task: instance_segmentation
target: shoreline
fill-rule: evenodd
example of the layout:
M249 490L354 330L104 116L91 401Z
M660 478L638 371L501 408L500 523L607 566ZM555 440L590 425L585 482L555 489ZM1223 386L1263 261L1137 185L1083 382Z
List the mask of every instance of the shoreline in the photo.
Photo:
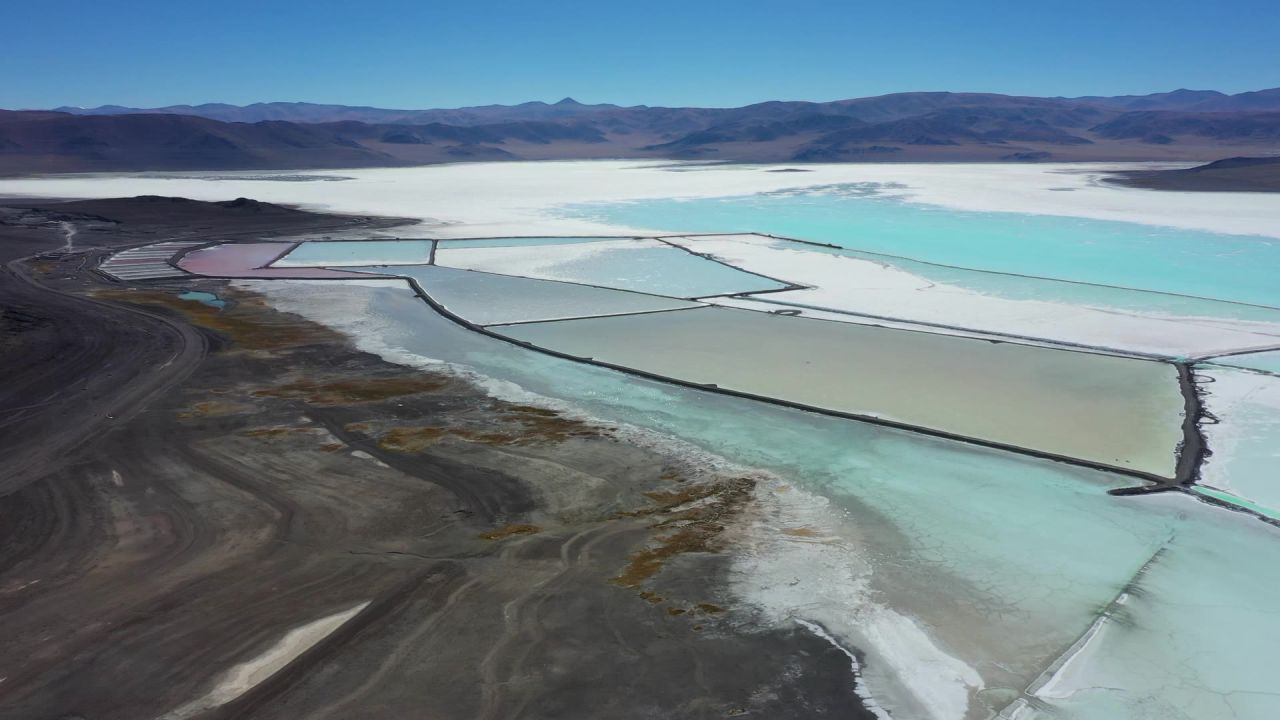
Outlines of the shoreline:
M843 183L877 183L881 196L964 212L988 212L1075 217L1229 234L1280 237L1275 208L1268 196L1256 193L1170 193L1138 190L1104 183L1100 176L1118 168L1116 163L1047 164L1043 165L947 163L907 164L813 164L805 174L767 172L787 164L697 165L635 160L631 161L534 161L523 163L469 163L411 168L390 168L311 172L322 177L354 177L344 181L311 183L198 179L191 173L169 178L123 173L0 180L0 195L9 195L19 188L27 194L66 197L101 197L105 192L120 195L159 194L218 201L239 195L326 212L408 217L422 222L422 230L434 237L513 235L589 235L604 233L682 234L678 229L626 227L579 218L563 218L562 207L679 198L722 198ZM231 176L235 173L207 173L201 176ZM424 208L423 196L432 198L430 208ZM270 171L253 175L278 176Z
M404 717L431 691L440 710L459 717L573 703L579 716L642 717L655 705L677 715L688 698L685 664L692 653L701 667L701 696L720 707L799 717L794 699L849 717L868 717L851 691L855 681L844 656L820 639L786 628L738 628L741 610L721 599L725 586L715 515L702 519L674 502L685 493L713 493L736 472L730 467L701 467L551 410L496 399L467 380L396 365L355 349L338 333L271 308L264 298L213 279L150 283L138 290L97 278L87 269L98 252L83 246L35 267L14 259L7 268L29 275L32 284L9 285L42 300L30 312L60 322L69 308L82 318L68 328L87 342L120 330L103 319L119 309L181 331L188 340L178 362L166 343L150 342L160 353L120 355L110 382L122 394L153 372L164 391L147 393L132 412L114 410L107 396L95 398L102 424L66 423L57 406L15 407L32 433L42 433L42 418L66 424L69 444L57 460L29 442L11 450L0 536L7 538L21 575L0 569L5 687L0 708L53 717L87 707L105 718L161 716L215 692L225 671L266 654L308 621L369 602L370 608L220 709L282 719L347 706L365 717ZM611 582L647 552L672 553L638 584ZM64 240L55 225L4 231L42 238L33 249L55 250ZM692 546L670 545L670 528L706 522L709 533ZM70 339L57 342L61 359L49 367L88 371ZM611 698L631 697L632 714L597 692L563 693L586 676ZM637 677L625 660L636 642L655 662ZM18 337L35 354L50 341L37 324ZM178 289L211 292L224 309L177 298ZM90 664L153 668L122 676L90 673ZM152 238L115 228L112 245ZM9 356L19 375L38 354ZM785 664L804 663L804 677L788 677ZM546 637L526 632L542 626L565 628ZM46 380L53 388L74 381L66 374ZM53 527L75 529L53 545ZM333 667L368 667L333 678ZM627 645L610 642L611 632L625 632ZM732 656L757 658L748 664L723 662Z
M761 660L710 677L727 709L740 709L740 674L784 697L769 713L787 716L787 697L803 697L858 718L876 716L858 697L898 708L913 706L916 691L954 708L957 686L997 688L1002 677L971 676L945 649L981 647L960 627L931 627L927 636L911 621L965 616L902 596L886 606L847 602L859 594L843 592L825 608L808 597L753 609L748 594L731 594L745 554L733 543L758 529L735 515L763 509L759 477L745 497L734 484L757 472L660 430L596 420L565 403L550 403L481 364L470 372L446 373L356 342L354 335L305 313L291 314L254 288L274 281L191 280L130 290L94 277L81 245L74 253L44 259L29 272L70 298L101 287L92 301L196 331L185 346L197 352L196 364L181 362L170 392L145 398L143 411L113 415L112 443L88 442L55 474L81 502L106 502L116 513L162 509L206 534L235 529L233 542L197 542L190 554L256 548L283 577L338 589L344 605L319 608L287 588L293 609L255 599L260 625L242 627L217 609L221 578L205 582L204 613L212 611L230 648L166 689L164 713L207 693L227 660L256 658L305 619L292 610L318 617L367 601L388 609L353 634L345 630L227 707L268 718L289 716L284 709L369 701L389 695L388 707L410 702L412 688L457 675L425 672L432 662L469 666L450 643L432 646L442 659L404 661L406 646L443 633L457 645L463 626L497 639L484 659L479 707L459 698L459 712L498 712L514 704L549 702L557 683L579 683L581 677L549 675L536 658L582 653L580 670L607 684L619 677L603 652L604 623L670 651L672 637L701 664L760 652L800 663L817 675L779 684L784 669ZM687 687L675 653L668 668L645 671L644 697L676 704ZM181 494L228 485L226 501L192 510L150 496L162 477ZM327 685L326 666L351 661L377 669L364 688ZM952 668L950 690L926 678L908 682L894 674L918 666L920 652ZM756 623L770 611L785 608L842 638L835 644L793 622ZM218 508L248 508L260 504L288 521L223 521ZM20 588L33 612L62 591L39 579ZM821 543L822 525L773 528L797 544ZM152 584L208 564L184 561L150 573ZM226 310L176 298L178 289L208 291ZM341 303L300 293L294 303L343 313ZM379 506L379 495L393 489L428 495ZM854 672L848 657L872 649L866 677ZM38 230L49 246L64 240L53 220ZM103 650L102 662L128 658L135 645ZM56 507L23 491L23 500L56 517ZM8 674L14 687L33 687L37 674ZM493 602L516 608L514 618L495 620ZM910 585L888 569L888 587L899 594ZM319 565L361 575L322 578ZM78 692L111 694L110 688L63 685ZM320 281L287 281L283 286L342 286ZM88 314L85 338L104 332ZM602 697L574 697L587 711ZM842 549L842 563L862 551L852 545ZM858 515L863 524L883 509L871 507ZM961 573L948 582L965 589L970 578ZM457 699L470 691L439 688ZM83 582L64 576L62 588Z

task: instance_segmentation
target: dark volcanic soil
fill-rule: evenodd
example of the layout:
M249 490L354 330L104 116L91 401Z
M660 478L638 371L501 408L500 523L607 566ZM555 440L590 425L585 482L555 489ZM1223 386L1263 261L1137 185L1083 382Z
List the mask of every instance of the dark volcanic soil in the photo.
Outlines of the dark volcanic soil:
M1161 190L1184 191L1253 192L1280 192L1280 157L1239 157L1220 160L1196 167L1172 170L1116 172L1106 179L1111 182L1132 187Z
M339 334L270 308L258 297L209 280L131 288L90 272L107 247L165 238L259 235L389 226L390 220L140 199L9 210L0 215L0 318L0 451L0 718L116 720L147 718L569 718L872 717L856 699L848 657L804 630L760 630L718 587L725 571L720 531L751 498L752 478L701 474L669 457L619 441L612 432L541 409L496 401L458 378L412 370L357 351ZM301 654L284 652L283 668L215 692L232 668L267 653L295 628L356 607L364 609ZM176 297L176 291L199 287L230 302L223 311ZM73 250L63 253L64 221L80 227Z

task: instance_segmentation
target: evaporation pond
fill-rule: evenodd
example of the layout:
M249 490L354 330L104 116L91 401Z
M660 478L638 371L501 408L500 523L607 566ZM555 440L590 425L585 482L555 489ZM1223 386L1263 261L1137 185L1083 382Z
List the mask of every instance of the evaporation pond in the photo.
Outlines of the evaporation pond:
M1203 430L1210 455L1205 459L1200 481L1205 485L1259 505L1253 509L1280 518L1280 377L1238 369L1200 365L1194 370L1198 378L1212 380L1200 384L1205 408L1217 422L1203 424Z
M414 279L429 296L450 311L477 325L532 322L576 317L650 312L703 307L698 303L670 298L556 282L429 266L403 266L389 272Z
M671 238L667 241L711 255L744 269L778 276L809 287L761 296L752 300L853 316L867 315L988 332L1170 356L1204 355L1238 348L1264 346L1280 342L1280 310L1191 297L959 269L751 235ZM1280 368L1279 353L1274 362Z
M1278 536L1274 528L1196 503L1183 496L1169 494L1150 503L1178 510L1185 519L1175 525L1161 553L1127 586L1122 603L1112 607L1096 634L1043 686L1030 693L1036 700L1029 710L1007 716L1030 720L1135 720L1139 719L1272 720L1277 717L1276 684L1276 606L1280 599L1280 573L1275 573Z
M439 248L464 249L507 247L532 247L552 245L566 245L601 242L615 242L626 238L610 237L506 237L502 238L443 239L439 241Z
M1268 351L1266 352L1251 353L1218 358L1210 361L1212 364L1250 369L1273 373L1280 374L1280 351Z
M1044 714L1017 714L1018 719L1107 720L1133 717L1275 720L1274 667L1280 600L1280 529L1170 492L1138 498L1113 498L1103 490L1133 484L1130 478L695 390L657 383L541 354L464 330L423 307L404 287L333 283L252 283L276 307L328 325L389 351L465 365L506 385L565 401L604 422L633 425L686 440L733 463L774 472L780 480L756 485L756 512L735 545L727 580L736 596L774 617L811 621L867 655L865 680L881 702L896 697L895 684L921 695L960 686L962 676L944 677L934 660L954 657L980 673L985 685L962 710L943 717L990 717L1022 692L1076 641L1119 594L1138 588L1089 652L1054 684L1061 692L1038 696ZM885 622L889 616L911 618L911 624ZM1084 675L1093 658L1107 663Z
M1274 238L1177 229L1137 223L1006 212L981 212L953 210L884 197L852 196L834 191L710 198L661 199L562 207L561 214L619 226L689 232L759 232L914 258L943 264L1238 301L1271 306L1280 305L1280 283L1275 283L1274 268L1280 266L1280 245ZM1110 201L1123 206L1126 190L1119 190Z
M442 244L437 250L436 265L511 275L579 283L684 298L787 288L784 283L742 271L655 240L647 239L514 247L466 247Z
M723 308L707 308L682 312L584 319L500 328L498 332L540 347L687 382L724 388L827 410L881 418L971 438L1169 477L1175 472L1175 449L1180 440L1183 404L1176 372L1172 365L1115 356L1077 352Z
M303 267L345 265L351 266L417 264L425 264L430 261L432 240L377 240L373 241L317 241L305 242L273 264L274 267Z
M322 268L303 267L283 268L267 265L277 258L291 246L287 243L225 243L188 252L177 264L180 268L194 274L218 277L295 278L299 279L361 277L354 273L345 273Z

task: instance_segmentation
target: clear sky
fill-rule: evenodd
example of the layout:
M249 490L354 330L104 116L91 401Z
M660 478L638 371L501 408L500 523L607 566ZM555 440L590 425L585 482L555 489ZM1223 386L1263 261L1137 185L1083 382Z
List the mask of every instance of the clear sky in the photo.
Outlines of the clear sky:
M625 104L733 106L769 99L827 100L915 90L962 90L1034 95L1130 94L1188 88L1234 92L1280 86L1280 0L872 0L657 0L624 2L561 0L354 1L218 0L32 0L7 3L0 20L0 108L114 104L142 106L211 102L299 101L418 108L561 99Z

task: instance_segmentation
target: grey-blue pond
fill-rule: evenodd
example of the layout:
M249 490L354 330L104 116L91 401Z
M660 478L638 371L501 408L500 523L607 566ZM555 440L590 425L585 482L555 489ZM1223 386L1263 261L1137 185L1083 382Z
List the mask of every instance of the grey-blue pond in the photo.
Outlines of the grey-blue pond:
M557 282L430 266L400 266L376 270L381 274L394 274L415 280L428 295L451 312L477 325L533 322L586 316L640 313L702 307L701 304L678 299ZM361 272L369 268L342 268Z

